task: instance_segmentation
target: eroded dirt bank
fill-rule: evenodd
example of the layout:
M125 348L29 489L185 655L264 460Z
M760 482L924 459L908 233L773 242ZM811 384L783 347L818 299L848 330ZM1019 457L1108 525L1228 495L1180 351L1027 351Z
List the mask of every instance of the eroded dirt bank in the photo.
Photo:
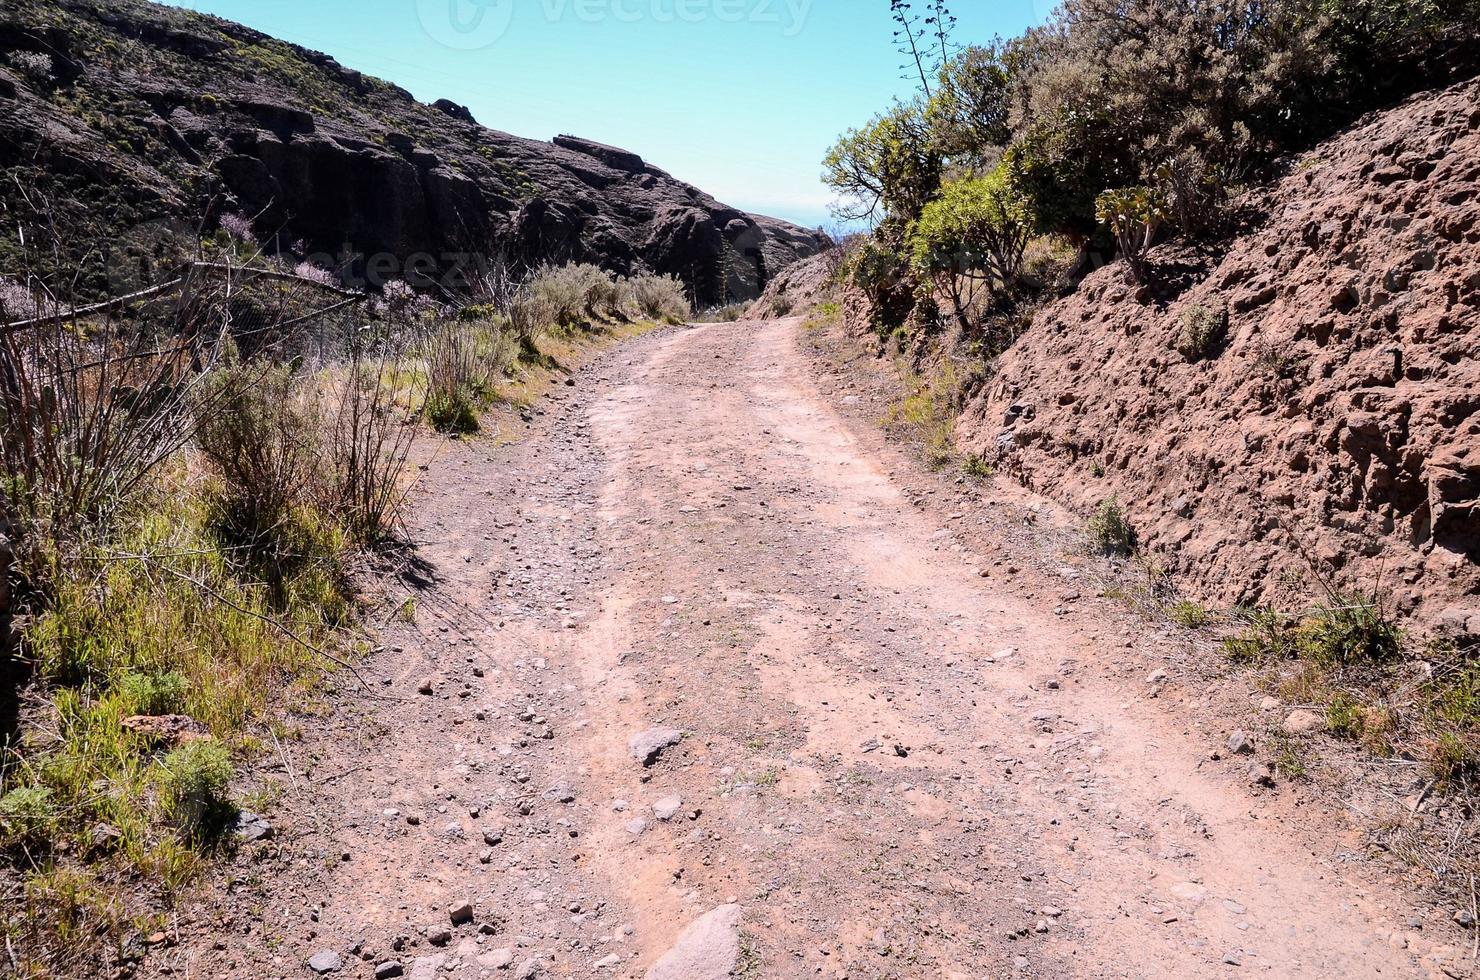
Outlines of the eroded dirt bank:
M308 720L305 740L285 746L274 839L258 844L152 965L195 976L309 976L311 956L340 976L486 976L704 977L714 962L750 977L1218 976L1246 972L1285 977L1464 975L1467 952L1446 946L1443 931L1407 928L1416 908L1354 855L1360 844L1340 820L1250 782L1260 757L1228 756L1120 655L1155 656L1163 641L1062 575L1015 563L1012 543L965 545L955 530L968 516L907 495L909 467L820 392L795 319L672 329L626 344L585 371L521 444L459 443L433 465L415 508L425 576L410 623L392 617L366 674L382 701L347 688L326 732ZM634 757L631 738L659 728L682 734L647 766ZM660 962L687 927L713 912L683 945L691 966Z

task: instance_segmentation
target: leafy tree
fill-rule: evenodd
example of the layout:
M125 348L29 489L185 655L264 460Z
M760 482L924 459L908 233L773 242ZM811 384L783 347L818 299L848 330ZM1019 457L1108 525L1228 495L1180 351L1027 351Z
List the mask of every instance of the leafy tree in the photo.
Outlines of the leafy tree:
M938 87L926 110L926 118L938 149L947 160L971 167L991 167L1012 138L1009 115L1012 76L1005 46L995 43L989 46L970 46L946 63L940 74Z
M885 215L912 221L935 194L941 177L942 161L932 139L922 103L901 104L862 128L846 132L824 159L824 182L841 196L834 213L842 220L873 220Z
M1028 200L1015 186L1009 169L1004 166L985 177L946 181L938 198L926 206L911 236L914 269L935 281L950 298L962 329L970 330L969 312L981 289L1013 290L1020 276L1025 252L1033 233L1033 219Z

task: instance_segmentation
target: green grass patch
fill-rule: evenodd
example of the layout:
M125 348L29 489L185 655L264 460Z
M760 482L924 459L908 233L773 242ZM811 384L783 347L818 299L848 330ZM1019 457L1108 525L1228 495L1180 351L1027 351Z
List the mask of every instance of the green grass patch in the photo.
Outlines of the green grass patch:
M4 926L30 970L89 976L101 947L116 949L198 874L204 858L221 844L235 814L230 793L234 757L254 751L257 732L276 712L310 697L326 665L310 648L334 644L351 613L342 535L330 530L298 537L298 558L274 585L254 577L249 555L224 545L213 517L213 485L178 471L119 522L116 533L61 567L48 604L24 628L23 649L32 658L42 703L0 773L0 859L25 891ZM187 715L194 738L182 744L142 731L130 718Z

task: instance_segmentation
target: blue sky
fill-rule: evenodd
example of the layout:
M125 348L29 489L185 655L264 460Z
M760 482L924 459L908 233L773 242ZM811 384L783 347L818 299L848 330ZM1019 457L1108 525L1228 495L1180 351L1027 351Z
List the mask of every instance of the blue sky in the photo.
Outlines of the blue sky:
M812 225L829 224L829 195L819 179L821 158L841 130L864 120L913 87L900 78L887 0L174 0L175 4L226 17L288 41L329 53L348 66L398 83L426 102L445 97L470 106L480 123L537 140L568 133L622 146L735 206ZM1013 35L1046 17L1052 0L956 0L959 43Z

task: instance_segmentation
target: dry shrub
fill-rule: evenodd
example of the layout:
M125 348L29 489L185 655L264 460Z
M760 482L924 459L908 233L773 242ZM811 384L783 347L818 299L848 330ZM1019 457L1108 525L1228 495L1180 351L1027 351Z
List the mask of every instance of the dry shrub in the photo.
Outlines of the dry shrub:
M611 315L616 312L620 295L616 282L610 273L590 264L547 265L539 269L521 288L522 300L534 306L547 319L548 325L567 329L582 325L597 317Z
M397 403L395 381L399 363L385 350L371 351L356 347L352 350L349 362L327 385L329 412L326 428L326 475L324 510L337 515L348 534L357 542L371 546L394 539L400 522L400 509L407 490L405 476L417 430Z
M110 318L73 324L60 315L25 329L0 329L0 501L0 519L18 532L17 556L27 577L37 579L57 556L73 550L89 531L105 523L143 487L151 473L193 437L203 377L217 355L205 309L188 294L162 322L151 327Z
M216 396L210 411L201 414L198 441L203 454L222 477L223 487L218 505L218 523L231 542L256 550L266 550L279 539L293 512L315 485L320 447L314 421L316 405L310 404L294 373L284 366L264 371L235 367L220 371L207 388Z
M427 345L426 354L427 391L425 409L427 418L438 431L468 434L479 430L478 413L492 403L497 393L497 385L517 360L518 347L513 338L494 322L476 324L454 323L444 325L433 334Z
M682 322L692 316L693 311L682 282L671 276L649 275L634 276L623 283L624 298L623 305L636 316L645 319L669 322Z

